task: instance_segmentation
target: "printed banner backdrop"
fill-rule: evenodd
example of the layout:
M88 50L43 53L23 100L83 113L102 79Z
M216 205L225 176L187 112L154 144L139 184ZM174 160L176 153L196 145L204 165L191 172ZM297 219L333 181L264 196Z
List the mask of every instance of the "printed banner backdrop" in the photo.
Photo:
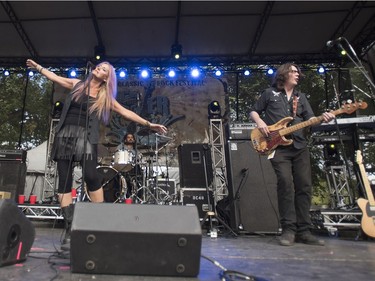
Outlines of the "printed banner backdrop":
M114 145L120 144L123 137L127 132L135 133L138 146L142 153L146 154L156 150L156 145L159 155L167 156L168 166L178 166L177 148L180 144L187 143L209 143L209 130L208 105L213 101L218 101L221 108L221 114L225 115L227 110L229 110L228 99L226 91L227 87L226 81L211 77L206 77L201 79L165 79L140 80L136 79L130 80L118 81L118 92L117 99L119 103L153 123L161 123L168 127L167 138L160 137L153 132L147 129L125 120L117 114L113 114L110 124L102 128L101 141L104 147L99 147L99 153L102 157L115 150Z

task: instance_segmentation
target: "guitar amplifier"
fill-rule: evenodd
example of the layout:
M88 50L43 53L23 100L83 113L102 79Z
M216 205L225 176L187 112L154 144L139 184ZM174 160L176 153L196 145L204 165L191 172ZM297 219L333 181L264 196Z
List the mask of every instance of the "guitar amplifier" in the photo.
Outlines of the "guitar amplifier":
M250 140L250 136L251 132L255 127L256 129L256 124L254 123L234 123L229 125L229 133L228 135L230 140Z
M0 161L15 161L25 163L26 161L27 150L0 150Z

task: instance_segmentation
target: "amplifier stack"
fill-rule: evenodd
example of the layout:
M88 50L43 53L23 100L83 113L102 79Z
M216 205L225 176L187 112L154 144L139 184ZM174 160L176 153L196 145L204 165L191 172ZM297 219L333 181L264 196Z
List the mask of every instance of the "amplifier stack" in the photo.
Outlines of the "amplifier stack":
M16 200L19 194L23 194L24 192L26 177L26 158L27 152L24 150L0 150L0 192L10 193L10 199Z

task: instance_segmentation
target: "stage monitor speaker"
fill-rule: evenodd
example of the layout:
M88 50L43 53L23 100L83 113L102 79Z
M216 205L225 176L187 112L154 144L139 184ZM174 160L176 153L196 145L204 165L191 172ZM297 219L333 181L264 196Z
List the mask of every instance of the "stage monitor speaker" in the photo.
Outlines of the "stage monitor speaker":
M231 200L230 217L230 224L233 230L241 232L241 224L245 232L254 233L275 233L279 231L277 194L277 180L271 164L267 157L259 155L252 147L251 141L245 140L236 140L234 141L228 141L228 156L229 167L228 172L229 196Z
M72 272L80 273L101 274L140 275L163 276L197 276L199 272L202 232L196 207L169 205L108 204L96 204L85 202L77 202L75 208L71 231L71 264Z
M0 202L0 266L8 265L18 263L24 261L32 246L35 236L35 230L33 225L18 207L13 199L1 199Z
M26 177L26 163L18 161L12 161L0 161L0 191L9 192L11 193L11 199L18 200L18 195L24 193Z
M206 166L207 177L207 181L208 185L211 185L213 179L213 175L211 155L211 150L209 144L181 144L178 148L179 165L180 181L180 187L184 188L188 187L197 188L206 188L205 167ZM206 164L204 167L204 163Z

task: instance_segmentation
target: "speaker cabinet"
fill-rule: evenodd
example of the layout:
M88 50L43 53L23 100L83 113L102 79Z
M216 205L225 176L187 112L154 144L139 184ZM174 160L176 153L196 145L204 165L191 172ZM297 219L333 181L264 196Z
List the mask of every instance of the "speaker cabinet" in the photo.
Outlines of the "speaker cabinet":
M24 193L26 177L26 163L18 161L0 161L0 191L9 192L11 193L11 199L18 200L18 195Z
M208 144L181 144L178 148L179 163L180 181L180 187L185 188L185 187L202 188L206 188L206 178L205 171L207 174L207 182L209 186L212 182L213 178L212 162L211 157L211 152L210 148Z
M229 164L228 174L229 194L232 202L230 210L230 224L233 230L241 231L241 224L245 232L256 233L276 233L279 227L278 216L277 191L277 180L270 161L264 156L260 156L252 147L250 140L236 140L234 141L228 141L228 151L229 157L227 157Z
M0 202L0 266L8 265L18 263L24 261L31 248L35 238L35 230L33 225L17 206L13 199L1 199Z
M152 205L110 204L106 203L98 204L83 202L77 202L75 208L71 231L71 264L72 272L80 273L101 274L145 275L160 276L197 276L199 272L202 233L199 220L197 207L170 205Z

